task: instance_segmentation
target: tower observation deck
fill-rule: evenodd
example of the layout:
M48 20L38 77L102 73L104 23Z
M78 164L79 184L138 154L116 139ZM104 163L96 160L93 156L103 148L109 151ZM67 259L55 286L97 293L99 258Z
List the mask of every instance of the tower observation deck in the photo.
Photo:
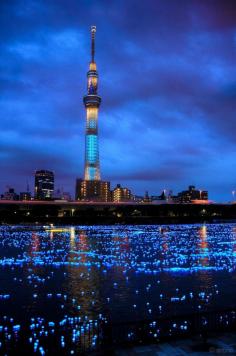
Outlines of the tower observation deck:
M101 177L100 176L99 148L98 141L98 112L101 100L97 93L98 87L98 74L95 59L94 61L95 51L95 40L96 26L91 26L91 60L89 66L89 70L87 73L87 93L83 99L86 111L86 127L85 150L85 165L84 180L93 181L100 181Z

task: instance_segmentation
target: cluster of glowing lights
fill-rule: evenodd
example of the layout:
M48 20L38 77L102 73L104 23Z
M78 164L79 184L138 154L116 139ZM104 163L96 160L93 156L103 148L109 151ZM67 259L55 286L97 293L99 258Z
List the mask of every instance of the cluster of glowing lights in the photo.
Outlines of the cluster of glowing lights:
M96 130L97 128L97 120L98 112L98 108L93 107L89 107L86 109L87 113L86 128L87 129L91 129Z
M95 164L95 163L99 164L98 147L98 139L97 135L86 135L86 163L89 164Z
M1 285L0 294L0 352L13 349L17 343L27 343L29 350L43 355L53 342L57 350L64 349L72 354L84 349L90 350L98 346L100 323L123 321L150 320L147 331L154 340L159 338L163 331L158 317L205 311L209 308L226 305L231 302L236 291L235 275L236 259L236 225L176 225L159 227L155 226L105 226L53 227L0 227L0 278L4 277L5 283ZM169 319L169 335L189 332L190 323L187 318L177 322L173 316L173 320ZM135 340L138 332L130 326L126 334L127 340ZM223 315L219 322L227 324L232 316ZM222 286L226 281L230 284L230 292ZM30 311L25 315L21 315L20 308ZM205 318L202 323L208 323Z

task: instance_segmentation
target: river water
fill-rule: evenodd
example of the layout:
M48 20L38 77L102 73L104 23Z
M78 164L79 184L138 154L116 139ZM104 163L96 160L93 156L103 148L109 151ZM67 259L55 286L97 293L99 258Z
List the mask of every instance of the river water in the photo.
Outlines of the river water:
M194 224L192 225L148 226L129 226L125 225L107 226L74 226L70 227L40 226L0 226L0 354L13 354L22 349L27 350L27 354L51 354L55 351L62 354L76 354L82 348L96 348L98 341L97 325L101 322L116 323L124 323L142 320L154 320L160 317L170 318L175 316L236 306L236 224L218 224L206 225ZM88 325L93 325L94 329L88 339ZM80 335L84 335L83 342Z

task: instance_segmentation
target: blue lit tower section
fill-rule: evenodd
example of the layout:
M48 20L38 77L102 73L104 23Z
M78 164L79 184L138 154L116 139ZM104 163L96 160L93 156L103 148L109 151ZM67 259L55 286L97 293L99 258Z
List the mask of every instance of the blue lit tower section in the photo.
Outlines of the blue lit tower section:
M86 127L85 150L85 175L84 177L85 181L100 181L100 166L99 157L98 134L98 110L101 102L101 98L97 95L98 81L98 74L95 61L94 62L95 48L95 40L96 26L91 26L91 61L89 65L89 70L87 73L87 95L83 99L84 104L86 109Z

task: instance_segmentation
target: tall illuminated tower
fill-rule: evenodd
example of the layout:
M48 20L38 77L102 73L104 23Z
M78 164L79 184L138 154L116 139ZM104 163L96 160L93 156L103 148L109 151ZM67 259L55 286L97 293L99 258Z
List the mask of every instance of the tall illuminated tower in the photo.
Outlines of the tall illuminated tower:
M100 181L100 167L99 156L98 133L98 112L101 101L101 98L97 95L98 83L98 74L96 64L94 59L95 51L95 40L96 26L91 26L91 61L89 65L89 70L87 73L87 95L84 96L83 100L86 110L86 127L85 150L85 165L84 180L89 181Z
M80 179L76 179L76 200L89 201L109 201L111 197L110 190L110 182L105 181L101 181L100 170L98 135L98 111L100 106L101 100L97 93L98 85L98 76L96 64L94 59L95 53L95 40L96 26L91 26L91 60L89 66L89 70L87 73L87 93L83 99L86 111L86 124L85 147L85 163L84 180Z

